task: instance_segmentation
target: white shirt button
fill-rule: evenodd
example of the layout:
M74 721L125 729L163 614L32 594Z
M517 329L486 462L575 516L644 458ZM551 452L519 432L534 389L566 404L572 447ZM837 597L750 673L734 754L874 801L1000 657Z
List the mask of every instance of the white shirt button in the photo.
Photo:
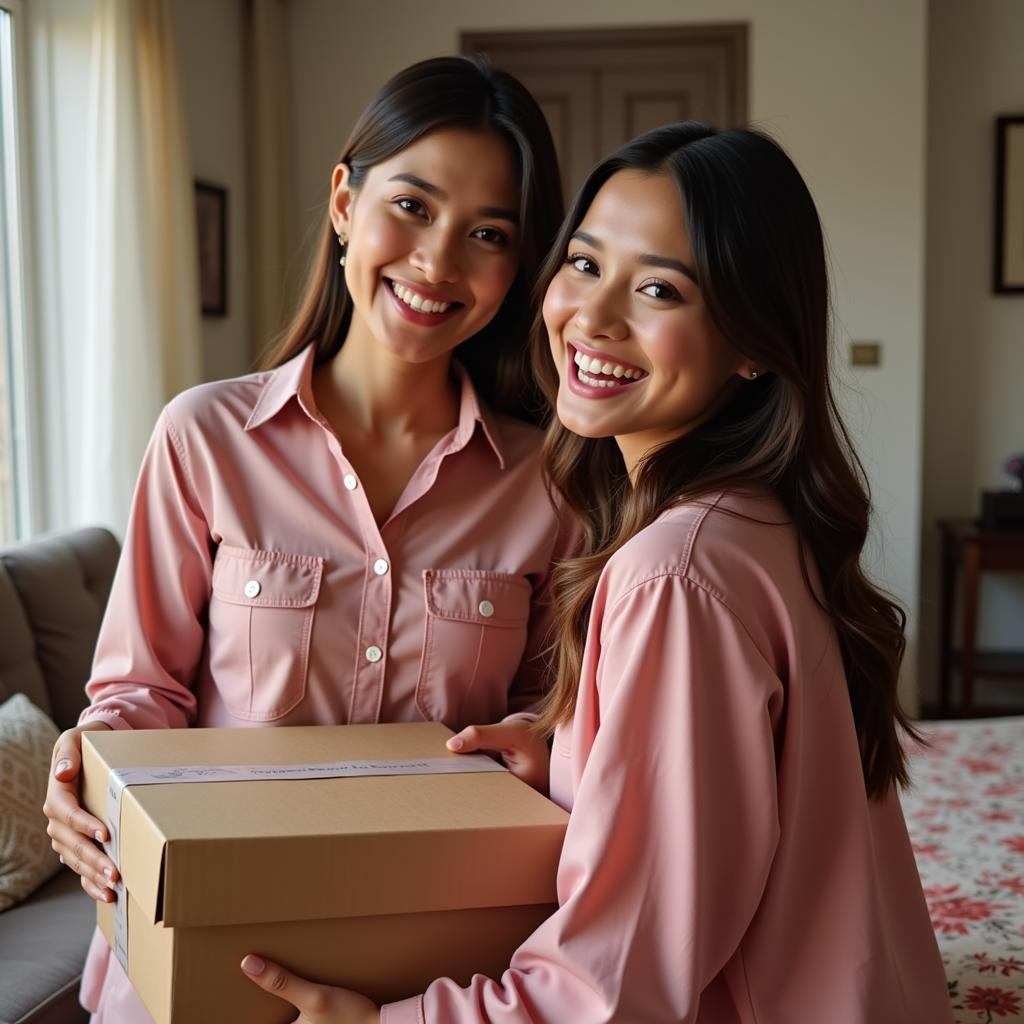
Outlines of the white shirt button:
M258 580L254 579L250 579L244 586L244 592L245 596L251 599L257 597L260 593L262 588Z
M366 649L365 655L368 661L372 663L379 662L383 656L382 650L377 645L372 645Z
M346 474L343 479L343 481L345 488L351 491L356 489L358 486L357 478L352 474Z
M373 569L376 575L381 576L385 575L389 569L389 563L383 559L379 559L374 562Z
M494 605L488 600L482 600L477 607L480 615L486 618L493 616L495 611Z

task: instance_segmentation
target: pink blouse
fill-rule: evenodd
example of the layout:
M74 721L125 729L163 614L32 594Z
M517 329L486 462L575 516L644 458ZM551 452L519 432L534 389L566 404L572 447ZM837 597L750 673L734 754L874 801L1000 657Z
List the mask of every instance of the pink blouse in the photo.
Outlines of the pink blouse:
M143 463L122 555L98 642L83 720L101 719L116 728L295 725L440 720L455 729L531 712L541 693L539 658L549 623L547 583L552 560L567 553L574 532L563 530L545 489L540 466L541 431L485 409L462 369L459 422L419 466L387 521L378 528L356 472L312 399L313 348L309 348L278 369L194 388L171 401L158 423ZM150 1020L100 935L94 940L83 981L83 1001L101 1024L141 1024Z
M569 1024L682 1022L686 1024L948 1024L952 1019L944 975L897 795L868 801L836 633L801 577L796 533L773 498L735 495L673 509L615 553L604 570L594 599L575 720L556 734L551 771L552 796L572 813L558 873L559 910L520 947L500 981L477 975L467 989L440 979L422 996L383 1007L382 1024Z

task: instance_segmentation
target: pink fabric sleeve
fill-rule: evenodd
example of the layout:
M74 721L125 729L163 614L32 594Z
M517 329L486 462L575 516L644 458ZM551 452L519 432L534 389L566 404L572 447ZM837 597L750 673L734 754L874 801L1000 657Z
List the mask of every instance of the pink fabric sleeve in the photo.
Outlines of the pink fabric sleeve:
M775 756L769 705L782 697L779 680L742 625L720 601L688 579L669 574L637 585L605 612L601 633L596 695L583 685L572 744L575 772L583 764L558 873L559 910L520 947L500 982L477 975L466 989L447 979L434 982L423 996L384 1007L383 1024L438 1024L631 1021L693 1023L702 992L735 952L759 904L779 838ZM583 729L594 735L590 751Z
M577 549L581 536L580 524L561 506L559 512L559 526L548 569L535 586L532 600L526 647L515 680L510 688L508 702L509 712L502 721L518 720L535 721L538 716L538 710L550 681L546 668L547 661L546 650L552 640L551 632L553 621L550 592L551 572L556 563L572 556Z
M139 476L124 546L98 640L91 676L86 688L91 701L79 720L100 719L115 727L149 728L180 727L192 724L196 712L192 686L204 643L204 618L211 588L212 554L208 528L188 473L180 440L165 410L151 438Z

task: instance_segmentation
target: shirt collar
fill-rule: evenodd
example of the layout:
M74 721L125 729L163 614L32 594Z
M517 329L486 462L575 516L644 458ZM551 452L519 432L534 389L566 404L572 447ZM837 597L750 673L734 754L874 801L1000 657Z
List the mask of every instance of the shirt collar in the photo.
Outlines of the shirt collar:
M277 415L292 398L297 398L307 414L313 415L312 376L316 351L315 345L309 344L300 353L270 372L245 425L245 430L255 429ZM467 445L474 435L478 424L502 470L507 466L500 442L500 427L493 413L481 400L468 372L456 360L452 366L460 386L459 419L447 453L459 451Z
M309 344L296 355L270 372L245 425L246 431L259 427L274 416L294 397L298 397L306 409L312 407L312 373L316 350L315 344Z
M478 423L502 470L506 469L506 463L500 443L501 435L499 425L493 413L482 401L468 372L461 364L456 361L452 364L461 387L460 400L459 421L449 452L457 451L466 446L474 434Z

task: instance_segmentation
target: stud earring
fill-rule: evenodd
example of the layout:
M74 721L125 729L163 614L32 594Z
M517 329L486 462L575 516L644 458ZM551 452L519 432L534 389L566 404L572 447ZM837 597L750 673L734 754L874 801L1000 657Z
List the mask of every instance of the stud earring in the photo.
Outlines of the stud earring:
M754 369L752 370L751 371L751 380L756 380L759 374L759 370Z
M338 242L341 247L342 252L338 262L340 266L344 267L346 263L346 258L347 242L339 233L338 238Z

